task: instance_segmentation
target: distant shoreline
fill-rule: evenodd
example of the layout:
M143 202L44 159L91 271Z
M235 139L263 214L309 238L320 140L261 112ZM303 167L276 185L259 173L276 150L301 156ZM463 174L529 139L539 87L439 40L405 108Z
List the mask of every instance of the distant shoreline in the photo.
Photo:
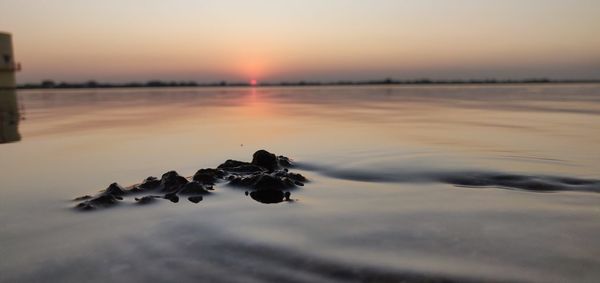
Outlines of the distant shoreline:
M48 80L40 83L29 83L17 85L17 89L90 89L113 88L153 88L176 87L291 87L314 86L358 86L381 85L493 85L516 84L589 84L600 83L600 80L563 80L541 79L505 80L486 79L484 80L432 80L428 79L406 80L382 79L384 80L354 81L339 81L329 82L305 81L275 82L277 83L266 82L253 85L249 83L239 82L230 82L224 81L212 83L199 83L192 81L164 81L154 80L146 82L114 83L104 83L92 81L76 83L62 82L56 82Z

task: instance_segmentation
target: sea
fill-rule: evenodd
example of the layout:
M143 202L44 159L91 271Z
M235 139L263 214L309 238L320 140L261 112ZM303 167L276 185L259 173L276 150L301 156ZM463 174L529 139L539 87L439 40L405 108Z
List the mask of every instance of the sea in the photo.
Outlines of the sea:
M76 89L2 90L0 96L0 282L572 282L600 282L600 84L501 84L493 85L347 86ZM214 168L228 159L247 161L260 149L293 159L291 170L308 178L304 186L291 190L291 200L273 204L261 203L246 195L246 191L221 180L201 202L159 200L149 205L140 205L129 196L112 207L83 211L76 209L75 197L99 192L115 182L125 187L172 170L189 177L201 168Z

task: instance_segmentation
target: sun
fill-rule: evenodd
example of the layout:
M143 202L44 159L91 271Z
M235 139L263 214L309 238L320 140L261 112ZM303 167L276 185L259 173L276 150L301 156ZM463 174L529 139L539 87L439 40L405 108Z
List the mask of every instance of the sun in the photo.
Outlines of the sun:
M253 86L257 86L258 82L256 79L252 79L250 82L250 85Z

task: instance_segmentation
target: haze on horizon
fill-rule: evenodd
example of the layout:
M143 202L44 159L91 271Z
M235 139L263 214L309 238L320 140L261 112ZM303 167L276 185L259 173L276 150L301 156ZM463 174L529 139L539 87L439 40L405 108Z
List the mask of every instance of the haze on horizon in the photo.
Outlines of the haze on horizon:
M508 79L543 77L562 79L600 79L600 1L588 0L561 1L557 0L486 1L478 0L409 0L405 1L387 0L362 1L338 0L199 0L105 0L101 1L83 0L1 0L0 5L0 30L12 33L17 61L23 62L24 70L18 76L19 82L37 82L44 79L71 81L95 80L113 82L141 81L150 79L212 81L223 80L240 81L320 80L392 78L471 79L489 78Z

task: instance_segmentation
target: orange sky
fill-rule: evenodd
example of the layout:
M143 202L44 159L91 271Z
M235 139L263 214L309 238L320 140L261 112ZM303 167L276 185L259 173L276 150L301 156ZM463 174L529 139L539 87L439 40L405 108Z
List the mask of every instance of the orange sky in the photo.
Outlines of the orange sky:
M55 0L51 1L3 0L0 4L0 30L13 33L17 59L23 63L24 71L19 74L18 81L25 82L47 79L77 81L92 79L118 82L150 79L211 81L220 80L319 80L393 78L513 78L536 77L571 78L600 78L600 1L512 0L502 1L446 0L378 0L372 1L326 0L227 0L203 1L181 0L164 1L156 0Z

